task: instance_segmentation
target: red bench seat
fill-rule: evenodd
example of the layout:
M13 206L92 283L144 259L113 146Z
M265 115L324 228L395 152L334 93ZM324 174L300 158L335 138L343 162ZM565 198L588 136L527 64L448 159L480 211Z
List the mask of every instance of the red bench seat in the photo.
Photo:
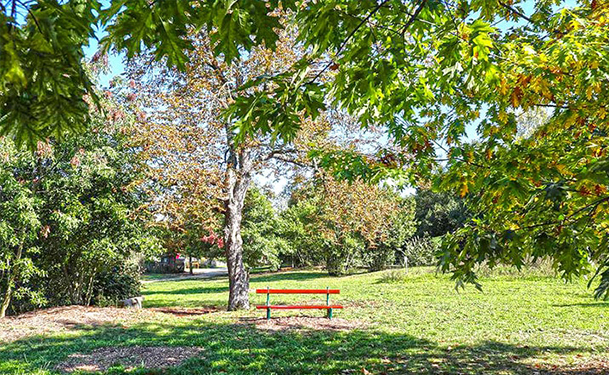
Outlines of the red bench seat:
M256 309L265 309L267 312L267 319L270 319L271 315L271 310L275 309L280 310L305 309L318 309L327 310L327 316L330 320L334 309L343 309L343 305L330 305L330 294L339 294L341 290L325 288L327 289L271 289L268 287L265 289L256 289L256 294L266 294L267 296L265 305L256 305ZM270 294L326 294L326 305L270 305Z

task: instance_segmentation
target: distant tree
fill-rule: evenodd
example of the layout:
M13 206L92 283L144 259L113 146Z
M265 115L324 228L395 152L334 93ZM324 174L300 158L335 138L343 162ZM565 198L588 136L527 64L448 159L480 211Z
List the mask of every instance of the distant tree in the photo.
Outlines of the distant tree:
M468 219L469 215L464 199L449 193L436 193L428 189L418 189L414 197L416 204L416 210L415 219L418 223L417 230L415 235L421 237L425 236L432 237L436 237L441 236L447 233L451 233L463 226Z
M397 264L405 254L405 247L407 240L411 238L417 230L417 222L415 218L415 200L411 197L405 198L398 198L398 205L395 211L391 212L388 217L389 225L384 228L378 235L379 239L374 245L374 249L368 249L367 253L369 268L374 271L386 269L390 265Z
M408 228L407 211L400 213L400 198L387 189L357 181L350 183L339 181L321 172L317 177L292 193L288 209L282 213L283 234L295 250L294 255L302 264L324 264L331 275L339 275L347 273L353 267L374 267L378 263L386 264L387 254L395 256L395 249L388 249L393 244L390 236L398 232L409 231L402 228L403 223ZM398 216L407 220L403 222L397 221Z
M243 259L245 268L248 270L255 267L267 266L271 266L271 268L278 269L281 263L281 255L290 252L290 245L288 241L282 237L280 229L281 224L276 211L266 194L256 185L253 185L247 192L244 204L241 232L243 240ZM205 254L214 258L222 258L224 255L224 249L213 243ZM221 233L223 227L219 226L216 230L209 233L206 237L217 236L213 233Z
M279 220L276 212L270 200L257 188L253 188L247 191L244 208L242 229L243 243L244 261L247 267L253 267L269 265L276 269L281 266L280 255L289 252L289 245L286 239L282 238L279 229Z

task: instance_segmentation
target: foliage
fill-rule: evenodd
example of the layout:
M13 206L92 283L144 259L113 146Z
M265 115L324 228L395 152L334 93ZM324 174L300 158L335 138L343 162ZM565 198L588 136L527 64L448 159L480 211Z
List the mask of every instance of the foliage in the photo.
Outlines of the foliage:
M451 233L460 228L465 224L469 217L466 205L465 200L448 193L435 193L427 189L418 189L415 196L416 206L416 212L415 219L418 224L416 236L423 237L421 236L436 237L441 236L447 233Z
M82 61L84 57L83 47L89 45L89 39L94 37L94 27L97 22L96 12L100 9L100 2L79 0L65 1L50 0L30 1L11 0L0 3L0 135L12 135L19 145L26 144L32 150L36 148L37 141L41 141L51 136L59 139L68 132L83 132L89 121L89 107L86 100L97 100L97 96L93 88L93 84Z
M409 235L415 230L412 221L413 210L406 205L400 208L399 198L389 189L370 185L360 181L349 183L337 180L321 172L317 178L304 184L292 193L288 209L282 213L283 223L282 234L291 244L298 264L305 265L324 264L331 275L342 275L357 267L382 268L392 261L400 239Z
M44 300L38 297L33 301L38 304L91 304L95 297L104 295L109 298L132 297L107 290L98 281L110 272L125 270L119 267L135 253L144 253L155 248L155 239L133 215L142 202L141 192L132 188L133 182L140 177L138 161L130 148L126 147L125 128L132 125L127 119L107 122L94 112L90 133L77 137L71 137L58 144L39 142L37 153L17 151L11 141L5 138L1 150L4 156L0 162L0 176L7 181L2 184L2 204L6 210L2 210L2 227L8 229L14 226L13 235L21 235L21 239L9 238L8 247L2 246L2 251L15 252L16 247L23 249L22 260L12 266L19 266L17 285L24 291L44 296ZM28 300L13 302L12 312L33 307ZM116 273L116 280L127 276ZM27 265L28 273L19 264ZM9 265L10 257L2 259ZM19 291L18 296L26 294Z
M149 2L138 0L86 1L82 0L44 0L30 1L8 0L0 3L0 134L12 134L19 144L25 144L35 150L36 142L50 136L58 138L70 132L82 132L90 124L87 96L97 102L97 94L85 66L83 48L89 45L91 39L97 39L96 30L99 24L107 31L103 49L94 59L105 59L106 52L113 47L120 51L126 50L127 56L132 57L148 46L155 49L156 60L165 59L169 65L184 69L189 59L187 52L197 44L185 37L190 28L215 30L212 36L214 54L225 56L229 62L240 57L241 52L262 44L273 48L278 37L275 31L283 28L275 11L280 1L262 2L251 0L237 2L228 0L192 3L180 1ZM282 6L294 8L295 2L282 1Z
M440 249L440 242L438 238L420 237L416 236L405 241L402 254L404 258L403 261L404 266L429 266L437 263L437 254Z

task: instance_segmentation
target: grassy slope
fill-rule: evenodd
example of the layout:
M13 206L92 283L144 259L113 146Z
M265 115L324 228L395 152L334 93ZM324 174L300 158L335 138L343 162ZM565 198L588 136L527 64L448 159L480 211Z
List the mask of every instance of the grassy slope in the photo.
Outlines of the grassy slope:
M346 305L346 310L337 312L337 318L362 320L370 323L370 329L345 332L294 331L274 333L256 330L239 319L263 316L263 311L231 313L221 312L205 315L194 320L171 317L126 329L117 326L81 330L78 335L26 340L10 344L0 350L0 373L14 374L49 373L54 365L71 353L112 345L198 345L206 348L204 358L192 359L180 367L167 370L169 374L243 373L287 374L294 373L327 374L346 373L446 373L529 374L540 365L556 364L561 374L583 362L595 362L609 356L609 303L594 301L583 283L566 284L553 278L532 276L521 278L502 276L484 280L484 294L470 288L456 293L453 283L448 278L417 270L400 283L383 283L383 272L335 278L316 272L294 272L252 276L251 287L312 288L341 288L341 294L332 301ZM147 285L145 307L179 306L184 307L225 306L227 296L227 283L225 278L212 280L187 280L160 282ZM309 296L273 296L272 302L313 302ZM323 311L279 312L275 316L300 314L323 316ZM254 303L264 303L264 296L251 295ZM110 373L123 373L118 367Z

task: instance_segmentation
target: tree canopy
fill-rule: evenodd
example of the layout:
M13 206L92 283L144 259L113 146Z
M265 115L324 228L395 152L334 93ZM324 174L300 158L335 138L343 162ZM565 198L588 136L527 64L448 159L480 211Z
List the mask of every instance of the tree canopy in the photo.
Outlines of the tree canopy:
M3 132L11 131L21 139L32 139L24 134L50 134L51 130L79 127L84 112L82 95L91 91L79 67L82 48L98 20L107 26L106 49L115 48L131 57L146 48L169 65L184 68L190 59L187 52L196 46L186 37L191 27L209 32L212 52L230 62L244 56L259 44L274 49L284 26L277 11L286 11L297 30L298 47L305 51L287 70L255 76L242 86L224 113L238 131L234 141L242 142L259 133L287 142L295 139L304 118L315 118L326 106L348 111L363 127L381 129L399 152L369 154L348 150L326 153L319 160L343 178L418 182L431 179L435 189L450 190L471 200L474 219L447 241L441 268L453 272L457 280L476 282L475 268L480 262L520 265L526 257L552 256L556 268L567 278L596 269L603 277L598 297L609 291L608 210L609 161L607 155L607 115L609 64L609 4L595 0L576 1L542 0L533 2L472 0L450 1L435 0L293 1L158 1L130 0L112 1L104 11L96 1L36 1L30 6L14 0L2 3L0 82ZM529 112L538 108L547 108L547 118L524 135L518 128ZM25 9L21 17L15 9Z

